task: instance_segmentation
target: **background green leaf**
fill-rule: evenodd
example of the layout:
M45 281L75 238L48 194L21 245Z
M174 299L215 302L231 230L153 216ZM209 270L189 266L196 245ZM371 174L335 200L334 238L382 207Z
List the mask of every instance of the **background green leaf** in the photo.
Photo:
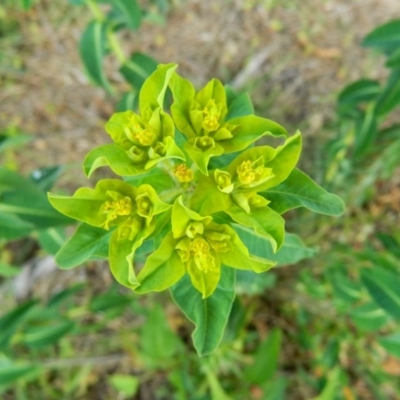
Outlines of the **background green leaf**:
M275 329L270 331L268 335L258 347L253 360L253 363L245 369L244 376L249 382L256 384L261 384L274 377L277 371L281 348L282 336L280 329Z
M362 44L366 47L374 47L380 50L389 51L396 48L400 47L400 20L398 19L389 22L376 28L365 37Z
M157 68L158 63L151 57L145 54L136 51L124 65L122 65L119 71L128 83L138 92L142 86L144 82Z
M113 6L115 11L117 12L125 26L133 30L137 30L140 25L141 21L141 10L138 5L136 0L110 0L110 2Z
M91 21L82 35L79 46L80 55L88 75L93 82L94 83L102 87L109 92L112 92L111 87L103 71L103 60L106 53L106 43L107 27L105 21Z
M375 303L381 307L390 315L397 320L400 320L400 274L392 272L388 270L378 267L365 269L361 273L361 279Z
M375 111L377 115L382 116L390 112L396 107L400 105L400 68L396 68L398 69L394 69L389 77L386 85L379 97L377 101L376 107Z

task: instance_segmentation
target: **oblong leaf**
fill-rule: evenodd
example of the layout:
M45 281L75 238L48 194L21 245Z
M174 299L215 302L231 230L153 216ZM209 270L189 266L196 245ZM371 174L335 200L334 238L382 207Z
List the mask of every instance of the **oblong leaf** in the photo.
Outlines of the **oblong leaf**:
M388 336L383 337L378 340L379 344L383 347L391 354L399 358L400 358L400 333L395 333L395 334Z
M314 247L306 247L305 245L297 235L286 232L283 244L279 251L275 254L269 240L267 238L248 228L240 225L234 224L233 226L240 238L249 250L250 253L263 258L277 262L278 266L294 264L302 260L303 259L312 257L317 253L317 249Z
M103 66L103 61L106 51L105 47L107 31L106 22L102 21L91 21L82 35L79 45L80 56L90 79L96 84L103 87L109 92L111 92L111 88L104 73Z
M40 229L60 225L65 225L71 223L70 219L57 212L50 204L45 193L30 180L14 172L12 172L4 168L0 168L0 213L12 214L29 224L33 225L35 229Z
M364 39L362 44L366 47L373 47L384 50L389 48L390 49L398 47L400 44L400 19L398 19L387 23L378 27L367 35Z
M144 165L135 165L129 157L124 149L116 144L106 144L93 149L85 157L83 164L84 172L89 178L95 170L101 167L106 166L110 167L112 171L121 176L128 176L137 175L145 172Z
M136 0L112 0L108 1L113 5L114 8L120 16L122 21L126 27L131 28L129 29L136 30L140 26L141 20L141 10L138 5Z
M382 268L375 268L371 269L364 269L361 273L361 278L369 293L375 302L377 304L381 307L390 315L397 320L400 320L400 293L399 289L400 285L400 275Z
M400 68L396 68L398 69L394 69L388 79L386 86L381 94L378 99L375 110L376 114L380 116L384 115L388 113L393 109L400 104Z
M338 101L339 106L347 105L355 105L361 102L368 102L376 98L380 91L380 86L378 81L366 79L361 79L346 86L344 90L339 94Z
M130 58L119 70L122 75L125 79L135 90L139 91L145 81L157 68L157 63L154 59L147 55L142 53L136 52Z
M64 227L51 227L44 230L40 230L38 233L38 238L40 246L46 251L50 254L55 255L60 249L66 241L66 233Z
M39 328L35 328L30 331L25 331L22 340L25 345L31 348L42 348L51 345L55 343L68 333L75 327L75 323L71 321L62 321L49 326L44 326Z
M222 339L235 295L235 271L227 267L222 267L220 280L216 289L212 295L202 300L202 294L195 289L191 283L188 275L186 275L175 285L170 289L173 300L186 316L196 326L192 336L194 346L199 356L204 356L211 353L216 350Z
M41 372L41 368L37 365L25 364L19 365L11 364L5 364L1 363L0 366L0 388L12 383L18 380L18 379L25 378L29 376L36 375Z
M336 216L341 215L344 211L344 202L337 196L328 192L317 184L303 172L295 168L285 181L267 191L260 193L266 198L272 202L268 205L277 212L281 214L291 209L300 207L304 207L314 212L323 214Z
M69 269L77 266L94 257L107 257L108 251L108 245L112 232L83 223L82 223L70 238L57 253L55 259L59 266L64 269Z
M24 221L17 216L10 213L2 212L0 210L0 237L5 239L10 240L26 236L35 228L34 225L28 222Z

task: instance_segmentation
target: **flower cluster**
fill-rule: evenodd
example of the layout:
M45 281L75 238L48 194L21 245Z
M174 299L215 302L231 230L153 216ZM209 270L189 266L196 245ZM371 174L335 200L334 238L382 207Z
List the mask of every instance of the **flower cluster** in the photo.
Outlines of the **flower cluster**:
M191 83L176 73L176 65L170 64L160 66L145 82L139 95L139 112L129 111L115 113L106 124L105 129L112 141L89 152L84 161L84 170L89 177L99 167L107 166L123 179L101 179L94 189L81 188L71 197L49 194L52 205L62 213L84 223L110 232L108 253L111 271L118 282L140 293L163 290L177 283L187 273L194 287L206 298L217 288L222 268L231 268L261 272L270 269L275 263L269 260L251 255L235 230L240 225L267 239L275 252L282 246L284 234L284 219L269 206L268 190L284 181L294 169L301 151L301 137L298 133L289 138L284 128L272 121L254 115L250 101L246 95L237 95L215 78L197 92ZM254 142L265 136L284 138L283 144L277 147L264 146L254 147ZM135 254L146 244L152 248L141 269L137 265ZM173 101L169 115L165 110L170 90Z

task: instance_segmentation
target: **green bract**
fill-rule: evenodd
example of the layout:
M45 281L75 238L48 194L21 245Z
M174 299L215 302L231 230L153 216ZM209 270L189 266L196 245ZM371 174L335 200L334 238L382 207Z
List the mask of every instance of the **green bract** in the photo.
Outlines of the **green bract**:
M195 345L201 354L210 352L217 346L227 319L220 320L217 313L200 311L215 303L228 312L234 299L236 270L261 273L273 267L280 260L291 260L291 256L281 257L274 254L280 249L288 251L290 244L285 238L284 219L281 214L289 209L302 206L311 210L332 215L340 213L344 207L341 200L321 188L306 175L295 168L301 154L301 137L299 132L291 136L277 123L254 115L252 105L247 95L237 94L214 78L197 93L191 83L176 73L176 65L169 64L160 66L144 83L139 95L139 110L120 112L112 115L105 128L113 142L91 150L83 162L87 176L101 166L107 166L123 179L105 179L98 182L95 189L81 188L71 197L49 194L50 202L58 211L83 223L55 257L62 267L70 268L90 258L108 255L111 271L117 281L139 293L164 290L170 287L175 301L195 324L202 320L210 329L196 329ZM167 88L172 92L171 115L165 108ZM274 141L268 145L254 146L254 142L265 136ZM296 244L303 246L298 238Z

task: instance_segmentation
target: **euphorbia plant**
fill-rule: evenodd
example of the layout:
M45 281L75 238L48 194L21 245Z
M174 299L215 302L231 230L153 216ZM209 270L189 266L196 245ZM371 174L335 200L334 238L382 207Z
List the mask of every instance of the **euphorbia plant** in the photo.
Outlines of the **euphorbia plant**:
M52 205L62 213L83 223L55 257L63 268L70 268L91 257L108 255L111 272L118 282L139 293L170 289L177 304L197 326L192 339L199 354L206 354L218 347L235 294L235 270L241 270L262 273L276 265L274 254L284 246L285 229L282 212L301 206L331 215L341 213L342 201L321 188L303 173L295 169L301 152L301 136L299 132L290 137L282 126L270 120L255 116L248 95L237 95L215 78L197 92L191 83L177 74L175 64L162 65L145 81L139 96L139 112L127 111L114 114L105 126L112 142L91 150L84 161L84 170L89 177L98 167L107 166L123 179L101 179L94 189L81 188L71 197L48 194ZM280 146L254 146L254 142L263 137L281 140ZM166 109L166 94L169 87L172 94L171 116ZM262 240L263 248L255 250L250 242L253 237Z

